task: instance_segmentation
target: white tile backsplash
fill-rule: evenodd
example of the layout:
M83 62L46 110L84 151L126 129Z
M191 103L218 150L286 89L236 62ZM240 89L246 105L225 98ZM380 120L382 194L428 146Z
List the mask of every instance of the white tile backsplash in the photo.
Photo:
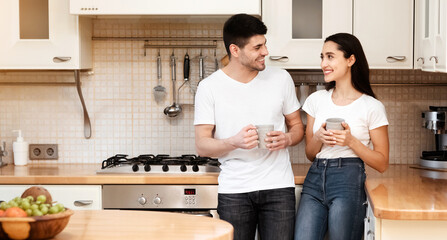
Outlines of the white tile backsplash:
M158 49L148 48L144 57L144 41L93 40L93 75L86 72L81 73L82 89L92 125L92 139L83 139L83 112L75 87L47 86L0 86L0 140L6 141L9 156L4 158L6 162L12 163L12 143L14 139L12 129L22 129L26 141L30 143L59 143L59 163L98 163L115 154L127 154L131 156L150 153L176 155L194 153L193 93L198 82L198 57L201 49L187 49L191 59L191 80L192 90L187 84L181 89L179 99L183 109L181 114L176 118L168 118L163 113L164 108L172 104L172 85L169 57L172 53L173 49L165 48ZM421 111L428 110L428 105L447 105L447 87L374 87L374 91L386 106L389 120L390 149L391 163L414 163L422 150L431 150L434 146L434 136L427 130L421 128ZM204 23L198 20L166 19L94 19L94 37L133 37L137 36L168 37L222 37L223 20L213 20ZM371 82L447 82L447 74L435 74L412 70L372 70ZM9 71L0 73L0 82L25 81L73 82L73 72L49 71ZM167 96L157 103L154 98L153 89L157 84L156 57L159 50L162 58L162 85L166 88ZM183 84L183 60L186 49L174 49L177 61L176 88ZM304 142L290 149L293 163L305 163ZM214 71L214 49L204 49L206 76ZM311 74L294 76L295 81L319 81L321 76ZM218 60L226 54L223 44L219 41L217 53ZM45 160L38 163L54 162Z

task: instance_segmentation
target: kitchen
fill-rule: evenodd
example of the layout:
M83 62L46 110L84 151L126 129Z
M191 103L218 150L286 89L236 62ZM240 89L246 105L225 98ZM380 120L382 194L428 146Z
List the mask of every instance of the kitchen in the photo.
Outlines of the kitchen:
M0 95L1 102L0 119L0 140L5 141L8 155L2 160L12 166L12 143L17 136L11 130L20 129L26 142L37 144L58 144L59 160L30 160L31 166L41 169L49 163L48 172L58 171L53 165L97 165L93 171L98 170L102 161L117 154L126 154L132 157L142 154L168 154L175 157L184 154L194 154L193 95L188 86L181 89L178 101L182 107L182 113L174 118L167 117L162 111L173 102L170 60L173 50L177 60L176 87L183 83L182 65L186 48L144 48L144 41L117 39L121 37L198 37L221 38L221 30L224 18L216 16L203 17L117 17L109 16L90 18L86 18L91 22L92 38L91 42L91 68L80 72L82 91L91 126L91 137L86 139L84 111L75 87L51 84L44 85L6 84L13 82L73 82L73 71L55 71L56 66L46 71L32 71L40 67L24 66L8 67L0 73ZM415 1L415 5L399 4L411 13L405 19L407 28L397 25L399 29L409 29L406 34L396 33L409 39L404 42L384 38L382 43L397 42L411 50L406 61L400 66L377 64L375 68L370 60L373 87L378 97L385 105L390 123L390 164L416 164L423 150L433 150L435 142L430 131L421 127L421 113L428 110L428 106L447 106L447 73L422 71L417 39L413 34L413 10L424 1ZM314 71L305 69L318 69L321 41L317 41L311 53L304 58L304 63L289 56L290 60L284 64L298 63L294 66L283 66L289 69L296 84L307 83L313 92L316 82L322 82L323 77L318 70ZM205 75L209 75L213 68L215 49L217 59L221 59L226 53L221 43L215 48L189 48L188 53L191 58L191 84L199 82L199 54L205 55ZM153 90L157 84L157 57L159 50L162 63L161 85L166 88L167 94L161 101L155 101ZM263 19L267 22L272 39L268 37L268 46L272 56L283 54L272 52L279 46L278 39L273 38L280 28L268 25L268 12L262 12ZM304 142L290 149L292 164L308 164L304 151ZM345 1L348 5L331 6L334 8L352 9L352 1ZM30 172L16 167L17 176L25 176ZM367 57L375 53L367 51L368 41L360 39L365 45ZM352 32L352 20L347 19L349 28L343 30ZM262 11L268 11L265 7L270 1L262 1ZM370 49L381 42L375 37ZM424 59L426 66L431 61L429 56ZM0 184L20 184L20 182L3 182ZM382 4L392 4L385 1L376 1ZM12 21L2 20L5 25ZM50 184L42 181L35 184ZM298 50L297 56L304 55ZM354 31L357 23L354 18ZM391 26L393 22L384 22ZM398 14L405 14L403 9ZM405 53L395 53L399 56ZM160 180L160 184L167 183Z

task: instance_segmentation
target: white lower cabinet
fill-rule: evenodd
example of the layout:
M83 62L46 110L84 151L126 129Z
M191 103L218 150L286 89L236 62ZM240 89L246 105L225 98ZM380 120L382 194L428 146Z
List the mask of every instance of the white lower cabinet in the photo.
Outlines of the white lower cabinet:
M53 201L58 201L56 202L61 203L66 207L75 210L98 210L102 209L102 189L101 185L0 185L0 201L8 201L16 197L21 195L26 189L32 186L41 186L47 189L50 193L52 197Z
M303 187L302 185L296 185L295 188L296 205L296 208L295 208L297 211L299 203L300 202L301 194Z
M383 219L375 217L369 203L365 220L365 225L364 240L417 240L424 239L437 240L446 239L447 221L433 220L393 220Z
M366 216L364 220L365 227L364 228L364 240L371 240L375 239L375 218L371 207L370 206L369 202L368 200L368 204Z

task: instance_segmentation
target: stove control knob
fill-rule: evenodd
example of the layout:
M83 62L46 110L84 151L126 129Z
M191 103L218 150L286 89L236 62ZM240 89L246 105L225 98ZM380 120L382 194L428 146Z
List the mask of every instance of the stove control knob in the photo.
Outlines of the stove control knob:
M187 170L187 169L186 165L181 165L180 169L182 172L186 172Z
M194 172L198 172L199 170L199 169L198 165L193 165L192 169L193 169Z
M132 167L133 172L137 172L139 169L139 168L138 164L134 164Z
M151 166L148 164L147 164L144 166L144 170L147 172L151 171Z
M153 203L157 205L161 203L161 201L162 201L160 197L156 196L153 200Z
M138 202L142 205L145 205L147 201L147 199L143 196L142 196L138 198Z
M169 170L168 164L167 166L166 164L162 166L163 173L164 172L170 171Z

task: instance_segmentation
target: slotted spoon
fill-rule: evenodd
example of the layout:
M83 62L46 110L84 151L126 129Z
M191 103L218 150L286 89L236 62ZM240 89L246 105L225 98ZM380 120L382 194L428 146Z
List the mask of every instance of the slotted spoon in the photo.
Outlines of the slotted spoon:
M158 52L157 61L157 86L154 87L154 93L155 99L157 102L162 100L165 98L166 94L166 89L161 84L162 75L161 66L161 59L160 52Z

